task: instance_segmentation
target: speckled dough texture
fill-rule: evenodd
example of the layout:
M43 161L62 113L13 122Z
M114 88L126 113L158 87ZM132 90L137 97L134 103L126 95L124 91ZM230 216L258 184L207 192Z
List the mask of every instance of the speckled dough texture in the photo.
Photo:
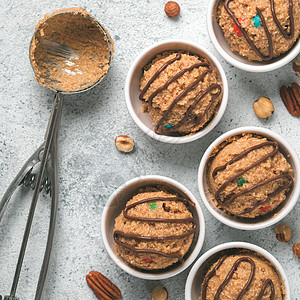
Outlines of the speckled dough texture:
M295 30L293 38L287 39L282 35L277 26L272 15L271 8L271 0L234 0L229 3L229 7L239 22L255 45L262 54L267 57L269 54L269 45L267 35L262 25L256 27L253 20L258 14L256 8L261 10L272 39L274 55L272 56L276 57L288 51L299 37L300 27L300 9L298 0L292 0L293 4L293 11ZM236 52L252 61L252 60L261 61L261 59L250 46L242 34L238 35L234 29L234 22L233 20L224 7L224 1L220 1L218 8L217 16L219 24L223 31L225 38L230 46L232 51ZM276 16L283 27L289 33L290 28L289 23L289 0L274 0Z
M152 237L165 237L184 234L190 231L193 227L192 222L181 223L159 222L154 222L125 219L123 212L115 219L115 224L114 231L118 230L127 233L141 236ZM192 217L192 214L184 203L176 201L160 201L152 201L158 206L154 209L150 207L152 202L139 204L128 211L128 215L143 218L170 219L183 219ZM136 249L143 250L147 249L159 251L168 254L174 254L178 253L183 257L191 246L194 234L191 234L186 237L179 239L147 240L148 241L118 236L119 241ZM148 270L163 269L177 262L178 258L164 256L159 254L147 253L138 253L116 244L117 250L120 256L131 265L139 268ZM164 191L158 191L156 192L142 192L134 196L126 205L127 206L133 203L146 199L156 197L173 197L175 196Z
M266 145L251 151L240 159L232 163L227 165L225 169L218 171L213 178L214 169L225 164L247 149L267 141L264 137L252 134L244 134L246 135L234 137L218 146L214 151L208 169L208 183L212 198L214 199L216 205L228 213L242 217L249 218L254 218L269 213L281 204L286 198L286 194L289 189L284 189L279 193L271 197L269 201L260 205L251 212L244 214L244 211L249 208L257 202L265 199L273 192L286 184L288 180L285 178L281 178L258 187L249 192L238 197L228 206L220 206L215 197L216 191L228 180L241 171L252 165L274 150L274 145ZM231 181L220 194L220 199L228 201L233 196L260 183L282 174L288 174L292 175L293 172L291 167L282 153L278 152L275 155L268 158L264 161L255 166L236 179ZM238 178L242 178L244 182L240 187L238 183Z
M272 265L267 261L251 253L240 254L228 256L216 271L216 273L208 282L206 293L206 300L213 300L216 293L219 287L223 282L236 261L241 258L247 257L253 260L255 267L254 276L245 294L240 298L243 300L257 299L264 283L267 279L271 279L273 281L275 293L274 300L282 300L285 293L284 283L277 273ZM221 293L219 299L225 300L236 300L238 297L250 276L251 272L251 264L248 262L241 262L234 273L232 277ZM269 300L271 295L271 288L268 286L265 291L264 296L260 299ZM206 275L218 264L219 260L212 265ZM203 284L202 283L200 300L202 300Z
M207 71L212 66L201 66L186 72L176 80L170 84L153 98L152 103L149 103L149 98L158 88L162 86L175 75L184 69L192 66L197 63L203 62L208 63L207 59L199 57L195 55L182 53L180 59L175 61L159 74L147 90L143 98L145 102L143 107L144 111L147 111L153 120L153 124L156 125L167 111L174 101L185 89L199 78L203 72ZM195 133L202 129L213 117L217 112L221 98L221 94L213 100L214 95L218 92L218 89L214 89L200 100L187 119L181 126L173 131L171 127L179 123L184 117L188 109L193 103L198 95L203 92L213 84L219 83L219 75L216 69L205 75L203 79L183 97L177 102L161 125L162 131L169 128L170 133L182 135L186 135ZM146 67L140 82L140 88L143 89L155 73L167 62L175 57L177 53L164 53L157 55L153 61ZM212 104L207 113L205 111L212 100Z

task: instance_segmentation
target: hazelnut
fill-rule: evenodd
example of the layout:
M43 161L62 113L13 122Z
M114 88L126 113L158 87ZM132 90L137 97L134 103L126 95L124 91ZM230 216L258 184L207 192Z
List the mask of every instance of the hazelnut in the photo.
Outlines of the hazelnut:
M167 300L168 298L168 293L166 289L167 288L165 288L161 286L157 286L151 293L151 299L154 300Z
M293 68L295 72L299 75L300 75L300 57L294 61L293 64Z
M168 1L166 4L164 9L166 14L167 14L167 16L171 18L175 18L179 15L180 11L180 7L178 3L174 1Z
M277 240L281 242L288 242L290 240L291 236L291 231L289 227L290 226L284 225L277 225L275 228L275 232Z
M115 138L115 144L116 146L119 151L128 153L132 151L134 148L134 144L135 146L134 140L130 137L125 135L121 135Z
M300 259L300 243L296 243L298 244L294 244L292 250L293 248L293 251L296 257Z
M274 108L273 104L270 99L269 99L265 97L261 97L253 103L253 108L256 115L260 118L265 119L269 117L273 114L274 110Z

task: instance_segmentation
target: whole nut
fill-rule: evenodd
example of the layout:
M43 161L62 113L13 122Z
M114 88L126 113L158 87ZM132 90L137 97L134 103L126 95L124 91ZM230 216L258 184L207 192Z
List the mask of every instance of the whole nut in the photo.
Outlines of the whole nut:
M288 242L290 240L291 236L291 231L289 227L290 226L284 225L277 225L275 228L275 232L277 240L281 242Z
M273 104L270 99L269 99L265 97L261 97L253 103L253 108L256 115L260 118L265 119L269 117L273 114L274 110L274 108Z
M168 1L165 6L164 10L168 17L175 18L179 15L180 11L180 7L178 3L174 1Z
M296 243L298 244L294 244L292 250L293 248L293 251L296 257L300 259L300 243Z
M298 59L294 61L293 66L294 71L299 75L300 75L300 56Z
M161 286L157 286L151 293L151 299L154 300L167 300L168 298L168 293L166 289L167 288L165 288Z
M291 87L288 87L283 85L280 89L280 95L283 102L285 106L291 115L296 117L300 117L300 87L298 83L294 82L292 82Z
M134 144L135 146L134 140L130 137L125 135L121 135L115 138L115 144L118 150L122 152L128 153L132 151L134 148Z
M90 273L86 276L86 280L88 285L92 290L97 298L98 299L100 300L105 299L122 299L122 295L121 292L118 287L114 284L105 276L101 273L97 271L90 271Z

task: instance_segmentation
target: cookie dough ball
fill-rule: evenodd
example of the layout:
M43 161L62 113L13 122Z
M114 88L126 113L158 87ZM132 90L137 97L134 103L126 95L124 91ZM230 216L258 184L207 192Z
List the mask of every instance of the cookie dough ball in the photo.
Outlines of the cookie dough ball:
M125 206L130 208L124 211L115 219L114 235L117 251L121 257L131 265L143 269L150 270L163 269L181 260L190 248L196 227L196 224L191 213L184 202L180 201L171 201L178 196L162 191L157 191L153 192L142 192L134 196ZM180 222L170 222L174 219L180 219ZM147 219L157 220L156 222Z
M257 61L268 60L278 56L288 51L299 37L300 29L300 9L298 0L290 0L293 4L292 13L294 20L290 25L291 16L289 12L289 0L274 0L274 14L272 14L271 4L271 0L234 0L228 2L228 8L241 26L245 31L250 40L251 40L263 57L260 57L246 39L228 11L226 10L225 1L220 1L218 8L217 15L218 22L223 31L225 37L232 50L247 58L251 61L255 60ZM264 27L262 18L259 15L257 9L259 9L265 21L266 26L269 32L269 37L272 41L272 46L269 45L268 36ZM276 18L284 31L292 37L285 36L280 30L276 22ZM290 35L292 26L294 29L294 33ZM270 53L270 48L273 54Z
M249 218L253 218L264 215L272 211L282 203L286 199L286 195L293 183L292 168L283 155L277 149L278 146L276 142L269 141L264 137L252 134L246 134L243 136L237 136L219 145L213 154L210 161L208 171L208 183L211 194L215 204L226 212L240 217Z
M253 254L246 254L232 255L227 257L225 256L220 259L210 268L205 277L201 287L201 295L199 300L213 300L224 280L227 284L221 291L219 299L236 300L244 289L247 289L241 298L241 300L252 299L257 299L262 289L264 290L262 299L269 299L282 300L285 293L283 281L279 276L271 264L265 260ZM236 262L238 265L233 275L227 281L225 278L233 267ZM253 276L248 287L246 288L247 282L251 276L253 264L255 268ZM274 298L271 298L271 289L270 285L273 285L274 289ZM215 269L215 273L210 273ZM264 289L264 285L267 285Z
M145 68L143 75L140 81L140 90L141 88L140 100L144 101L143 110L148 113L152 119L156 134L173 135L186 135L195 133L202 129L213 117L217 113L222 96L222 89L219 78L218 72L208 63L207 59L191 54L166 52L156 56L154 60Z

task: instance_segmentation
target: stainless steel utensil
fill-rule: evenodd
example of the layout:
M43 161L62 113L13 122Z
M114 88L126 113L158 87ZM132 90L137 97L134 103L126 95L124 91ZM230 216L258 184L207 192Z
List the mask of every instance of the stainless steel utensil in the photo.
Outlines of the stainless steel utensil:
M0 202L0 222L2 218L11 196L20 184L31 187L34 191L25 229L24 234L10 294L9 296L5 296L3 300L19 300L16 296L16 292L27 244L32 223L39 193L43 189L51 194L51 210L49 227L46 248L42 265L35 295L35 300L41 299L48 268L54 233L58 198L57 177L57 139L62 110L63 104L63 99L61 94L71 94L85 91L95 86L103 79L106 74L99 77L96 81L84 88L70 91L57 90L53 86L51 82L43 80L43 85L56 92L52 109L44 141L41 145L26 162L8 188ZM43 21L36 30L30 44L30 50L34 39L43 24L47 22L57 15L66 14L75 14L80 18L88 18L92 26L96 26L102 33L106 39L108 51L107 58L109 66L112 60L113 44L110 36L104 27L93 17L85 12L79 12L72 9L66 10L67 9L52 14L49 18ZM67 60L76 55L76 51L67 46L45 38L42 42L43 46L47 48L46 52L48 57L44 58L57 67L55 58L62 58ZM41 82L38 74L34 70L36 78ZM31 172L36 165L37 173ZM30 60L33 67L32 58L30 54ZM43 75L47 74L47 70L44 70Z

